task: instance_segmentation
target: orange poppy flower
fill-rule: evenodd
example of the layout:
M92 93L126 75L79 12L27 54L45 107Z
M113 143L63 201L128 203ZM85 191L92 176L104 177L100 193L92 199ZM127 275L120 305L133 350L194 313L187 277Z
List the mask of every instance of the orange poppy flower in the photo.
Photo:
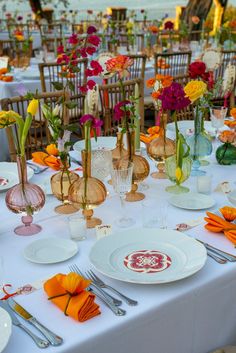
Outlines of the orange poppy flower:
M153 88L155 84L155 80L156 82L155 78L151 78L147 80L146 83L147 88Z
M3 75L7 73L8 71L8 69L6 68L1 68L0 71L0 75Z
M49 155L58 156L59 152L55 144L51 144L46 147L46 151Z
M48 156L48 154L43 152L36 152L32 153L32 161L38 164L45 166L47 165L45 159L46 161L46 159Z
M160 95L160 91L153 91L151 95L154 100L157 100L158 99Z
M45 160L46 165L50 167L51 168L56 171L59 170L60 170L60 159L57 158L57 157L50 155L52 156L47 156Z

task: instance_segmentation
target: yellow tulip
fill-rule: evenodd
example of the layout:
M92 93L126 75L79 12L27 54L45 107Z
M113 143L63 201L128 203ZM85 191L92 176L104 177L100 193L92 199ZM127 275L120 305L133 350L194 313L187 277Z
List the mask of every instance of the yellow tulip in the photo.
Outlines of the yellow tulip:
M177 167L175 173L176 178L178 182L180 182L182 177L182 169L179 167Z
M33 116L35 116L38 110L39 105L39 101L36 99L32 99L28 106L27 111L27 113L29 113Z

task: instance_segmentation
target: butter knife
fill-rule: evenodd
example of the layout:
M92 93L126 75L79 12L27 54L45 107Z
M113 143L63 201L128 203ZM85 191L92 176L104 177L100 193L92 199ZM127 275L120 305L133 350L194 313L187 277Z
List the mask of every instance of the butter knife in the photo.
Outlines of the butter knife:
M21 323L13 312L7 304L6 301L4 301L0 300L0 307L1 307L7 311L11 318L13 325L14 325L21 328L23 330L31 337L39 348L46 348L49 346L49 342L45 340L44 340L37 336L25 326Z
M25 309L13 299L9 298L7 302L10 308L21 317L28 322L38 329L50 343L50 344L54 346L58 346L62 344L63 340L62 338L55 334L43 325Z

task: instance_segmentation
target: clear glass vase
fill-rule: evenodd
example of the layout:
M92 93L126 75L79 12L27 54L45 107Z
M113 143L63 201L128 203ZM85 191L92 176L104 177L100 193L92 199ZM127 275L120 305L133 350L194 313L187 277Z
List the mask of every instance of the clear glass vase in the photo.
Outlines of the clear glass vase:
M179 181L176 177L176 156L174 155L172 156L167 158L165 162L165 167L166 173L170 181L171 181L176 184L171 186L166 187L166 191L168 192L177 194L189 192L189 188L182 186L181 184L189 178L191 172L192 162L191 158L189 157L185 157L183 158L182 171L182 175Z
M21 220L24 225L19 226L14 229L14 232L18 235L31 235L39 233L41 231L42 227L36 224L33 224L33 214L38 211L44 206L45 202L45 195L42 189L37 185L29 183L27 177L27 172L26 161L24 157L18 156L17 159L17 166L19 179L19 183L7 191L5 198L6 205L8 209L12 211L13 213L22 214Z
M194 134L186 139L188 146L189 144L190 150L190 155L193 161L192 166L192 170L191 175L194 176L204 175L206 172L202 170L199 169L201 164L200 161L201 158L204 157L211 155L212 151L212 143L210 139L202 132L202 122L203 116L202 112L199 108L198 105L195 110L194 119Z

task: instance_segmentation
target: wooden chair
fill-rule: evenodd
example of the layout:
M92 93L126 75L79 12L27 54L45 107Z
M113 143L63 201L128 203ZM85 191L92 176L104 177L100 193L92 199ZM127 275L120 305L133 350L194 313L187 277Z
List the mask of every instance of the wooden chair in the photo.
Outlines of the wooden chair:
M193 105L191 104L186 108L182 110L178 111L176 111L177 120L179 121L182 120L193 120L194 118L194 114ZM174 78L174 82L176 82L182 85L183 87L191 80L189 76L187 75L179 75Z
M104 135L112 135L116 133L118 126L118 122L114 120L114 108L116 104L123 100L122 92L121 87L119 83L111 83L113 84L101 85L99 87L99 95L101 114L101 120L102 118L104 123L102 128ZM140 121L141 131L143 131L144 123L144 111L143 88L143 84L144 84L142 79L138 78L138 79L129 80L124 82L125 95L127 100L129 100L130 96L134 96L135 92L135 85L137 84L139 88L140 96L139 105L140 117Z
M9 39L10 40L0 40L0 56L8 56L11 60L13 56L13 49L14 51L13 43L14 45L13 40Z
M48 144L49 144L51 140L50 135L48 128L47 121L45 120L40 104L39 106L39 111L33 119L29 133L27 138L26 147L26 155L27 159L30 159L33 152L38 151L43 151ZM22 96L17 97L8 98L1 100L2 109L6 111L13 110L18 113L24 118L27 113L27 107L29 103L30 99ZM38 98L41 103L46 103L50 105L52 109L54 108L61 96L62 98L63 92L59 92L47 93L42 93L38 94ZM6 129L7 136L11 161L16 161L16 153L14 141L14 136L16 132L15 126ZM65 114L64 124L68 123L67 118L69 114Z
M66 42L67 47L68 45L67 41L68 37L62 37L46 38L47 37L43 38L42 45L46 48L47 52L52 52L57 53L57 47L65 42Z
M188 72L188 67L191 61L191 51L185 51L187 52L169 53L156 53L154 54L154 58L155 74L172 75L170 76L176 77L174 76L186 75Z
M54 38L55 36L58 37L62 37L63 33L62 34L63 28L63 27L62 23L52 23L48 24L40 24L39 27L42 43L45 38Z
M68 88L68 92L71 101L77 103L75 108L71 109L69 113L70 117L69 122L77 122L82 115L83 111L84 101L85 95L80 92L79 87L86 84L86 78L85 71L87 67L88 62L86 58L82 59L79 59L77 66L79 70L75 73L75 77L69 79L74 84L75 90ZM62 68L65 64L51 63L40 63L39 67L42 92L55 92L56 90L53 84L55 82L63 83L63 77L59 74L62 72Z
M224 74L224 72L228 64L231 63L232 65L236 65L236 50L222 50L222 62L220 66L215 72L215 80L219 79L217 78L222 78Z

